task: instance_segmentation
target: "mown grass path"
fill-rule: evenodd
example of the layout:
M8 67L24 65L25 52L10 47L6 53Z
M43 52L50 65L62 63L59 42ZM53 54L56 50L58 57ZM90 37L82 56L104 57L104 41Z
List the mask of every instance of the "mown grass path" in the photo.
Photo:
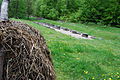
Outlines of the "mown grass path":
M76 39L66 35L60 33L55 31L41 26L30 21L23 20L19 20L32 26L41 31L47 42L49 48L53 57L53 61L54 63L57 76L57 80L120 80L120 29L116 28L106 27L101 26L103 25L92 25L94 24L87 25L83 24L67 23L63 23L55 21L47 20L42 20L37 22L45 22L53 24L60 25L64 27L67 27L71 29L84 32L101 38L101 39L90 40L80 39Z

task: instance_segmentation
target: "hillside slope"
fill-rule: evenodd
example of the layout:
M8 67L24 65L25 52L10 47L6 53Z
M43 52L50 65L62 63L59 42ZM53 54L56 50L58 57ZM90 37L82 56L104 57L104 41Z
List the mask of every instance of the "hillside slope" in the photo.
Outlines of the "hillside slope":
M51 51L51 55L52 54L55 67L57 76L57 80L101 80L120 80L120 38L120 29L116 28L104 27L101 26L103 25L89 25L70 23L63 23L55 21L47 20L42 20L39 22L44 22L53 24L57 25L61 25L68 28L93 35L97 37L97 39L91 40L80 39L76 39L66 35L44 27L34 23L30 21L24 20L19 20L15 19L13 20L22 21L34 27L40 31L45 38L47 42L48 46ZM102 27L99 27L100 26Z

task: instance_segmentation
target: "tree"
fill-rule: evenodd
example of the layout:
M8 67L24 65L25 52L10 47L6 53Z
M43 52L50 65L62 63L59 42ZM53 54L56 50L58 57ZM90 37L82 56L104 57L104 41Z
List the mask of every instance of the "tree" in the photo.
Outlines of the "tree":
M8 6L9 0L3 0L1 7L1 11L0 18L1 21L8 21ZM3 68L4 57L4 53L2 52L2 48L0 48L0 80L2 80Z
M33 16L42 17L44 18L57 20L57 19L69 21L76 22L92 22L96 23L100 22L106 25L118 25L119 27L120 21L120 0L12 0L10 1L9 12L9 17L20 18L29 18L29 16ZM0 0L0 5L1 3L1 1L3 0Z
M27 5L26 0L11 0L9 6L9 17L20 18L26 18L27 14ZM30 6L30 8L31 8L31 7ZM32 12L32 11L31 10L31 12Z
M29 17L32 13L32 8L31 8L33 0L28 0L26 1L27 5L26 3L27 11L26 9L27 13L27 17L29 18Z

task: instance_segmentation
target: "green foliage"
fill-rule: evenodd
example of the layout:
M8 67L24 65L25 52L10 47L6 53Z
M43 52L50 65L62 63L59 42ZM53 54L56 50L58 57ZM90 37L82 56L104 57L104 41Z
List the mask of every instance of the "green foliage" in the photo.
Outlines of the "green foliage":
M105 25L106 24L110 24L114 26L115 25L119 27L120 27L119 24L120 26L120 1L116 0L111 0L110 3L112 3L108 6L106 8L104 11L103 15L103 19L102 19Z
M57 10L55 9L50 9L48 16L47 14L48 18L53 19L57 19L58 18L58 14L59 14Z
M34 13L32 12L33 10L32 6L34 5L32 4L33 0L10 0L9 9L9 17L22 18L24 18L28 17Z
M86 23L93 22L97 24L98 23L102 23L106 25L108 25L120 27L120 0L12 0L10 1L9 16L11 17L22 18L32 16L42 17L55 20L59 19L61 20L75 22L81 22ZM0 4L1 2L3 0L0 0Z

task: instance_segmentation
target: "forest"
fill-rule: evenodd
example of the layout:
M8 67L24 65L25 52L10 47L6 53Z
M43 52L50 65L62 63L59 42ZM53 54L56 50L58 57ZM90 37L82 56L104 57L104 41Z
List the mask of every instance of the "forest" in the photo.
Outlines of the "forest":
M108 25L116 27L120 27L120 0L10 0L9 11L9 17L20 18L29 18L30 16L41 17L48 19L55 20L61 20L65 21L76 22L87 23L92 22L98 24L96 23L101 23L105 25ZM0 0L1 3L2 0Z

